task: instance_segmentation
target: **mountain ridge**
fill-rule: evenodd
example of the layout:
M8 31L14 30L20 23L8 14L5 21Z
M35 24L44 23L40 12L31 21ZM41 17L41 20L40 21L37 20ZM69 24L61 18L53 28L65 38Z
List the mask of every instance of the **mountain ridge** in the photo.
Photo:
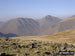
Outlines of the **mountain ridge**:
M36 35L34 36L39 35L43 35L52 34L57 32L61 32L66 30L75 28L75 24L74 26L75 22L75 15L72 16L62 20L63 19L60 19L54 16L48 15L38 20L35 20L31 18L23 18L19 17L21 18L17 18L10 20L9 20L6 22L2 22L0 25L0 32L5 33L3 34L12 33L22 36L32 36Z
M56 25L58 22L60 22L62 19L60 19L54 16L48 15L42 18L42 19L38 20L39 23L40 23L40 27L41 29L40 30L41 32L40 32L40 35L49 34L50 32L48 32L47 30L48 30L48 28L51 28L52 26ZM47 32L46 32L47 31Z
M37 35L37 29L39 24L37 24L39 23L34 20L30 18L16 18L18 19L13 19L6 22L0 27L0 32L5 33L14 33L18 35L31 35L29 34L33 35ZM32 30L31 28L32 26ZM34 30L33 31L33 29L34 29Z

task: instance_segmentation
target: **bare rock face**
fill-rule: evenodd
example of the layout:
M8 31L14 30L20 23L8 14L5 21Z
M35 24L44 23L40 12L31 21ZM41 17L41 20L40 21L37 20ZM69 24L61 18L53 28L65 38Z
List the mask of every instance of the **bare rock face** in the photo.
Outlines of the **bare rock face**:
M5 33L13 33L21 36L26 35L38 35L39 29L39 23L34 20L30 18L15 18L17 19L13 19L8 21L4 23L0 26L0 32Z

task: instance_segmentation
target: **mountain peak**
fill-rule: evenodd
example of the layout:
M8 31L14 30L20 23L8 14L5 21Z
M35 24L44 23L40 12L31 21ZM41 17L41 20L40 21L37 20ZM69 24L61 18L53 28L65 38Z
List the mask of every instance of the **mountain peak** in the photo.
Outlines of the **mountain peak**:
M47 19L50 19L54 16L48 15L43 18Z
M25 19L23 17L19 17L16 19Z
M55 21L62 20L54 16L48 15L46 16L42 19L49 21Z
M46 15L46 17L51 17L51 15Z

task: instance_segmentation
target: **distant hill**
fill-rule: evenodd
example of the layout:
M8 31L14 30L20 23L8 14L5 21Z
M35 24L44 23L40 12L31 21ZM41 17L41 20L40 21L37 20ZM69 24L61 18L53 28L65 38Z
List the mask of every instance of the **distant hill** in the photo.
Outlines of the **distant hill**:
M54 16L48 15L43 18L38 20L38 21L40 24L40 33L41 35L48 34L50 33L48 29L49 29L57 23L61 21L62 20Z
M0 32L6 34L11 33L21 36L31 36L44 35L51 34L64 31L66 30L73 29L75 28L75 15L72 16L62 20L54 16L48 15L46 16L41 19L35 20L31 18L17 18L10 20L6 22L1 22L0 25Z
M39 23L34 20L30 18L17 18L10 20L4 23L0 26L0 32L5 33L3 34L13 33L17 35L23 36L26 35L27 36L32 35L30 36L34 35L38 35L39 29Z
M57 24L55 25L50 29L47 30L50 30L51 33L61 32L66 30L73 29L75 28L75 16L74 15L72 16L67 18L61 21ZM51 29L52 29L52 30L51 31Z
M65 19L58 23L60 24L56 25L58 26L58 32L59 32L70 29L74 29L75 27L75 16L74 15L70 17Z
M0 32L0 37L17 37L18 35L11 33L5 34Z

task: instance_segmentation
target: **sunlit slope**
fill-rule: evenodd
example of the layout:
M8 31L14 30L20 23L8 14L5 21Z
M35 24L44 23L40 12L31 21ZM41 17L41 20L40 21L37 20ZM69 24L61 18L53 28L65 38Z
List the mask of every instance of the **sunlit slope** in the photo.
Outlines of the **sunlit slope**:
M47 41L59 42L63 42L64 43L65 42L70 43L74 43L75 41L75 29L70 29L72 30L67 30L63 32L60 32L55 34L49 35L37 36L28 36L18 37L14 37L11 39L16 39L29 40L34 40Z
M61 32L66 30L75 29L75 15L72 16L71 17L69 17L63 20L54 26L54 28L51 29L55 29L53 32L55 31L55 32ZM56 31L55 30L56 30Z
M59 42L65 42L70 43L68 42L73 43L75 43L75 29L70 29L72 30L67 30L63 32L55 33L57 34L47 35L46 38L48 38L49 40L49 38L54 41Z

